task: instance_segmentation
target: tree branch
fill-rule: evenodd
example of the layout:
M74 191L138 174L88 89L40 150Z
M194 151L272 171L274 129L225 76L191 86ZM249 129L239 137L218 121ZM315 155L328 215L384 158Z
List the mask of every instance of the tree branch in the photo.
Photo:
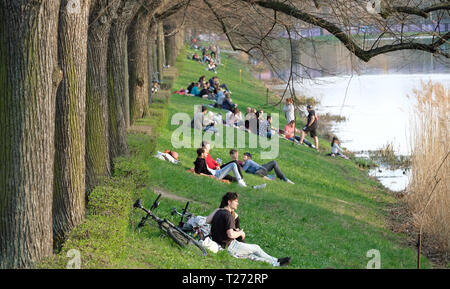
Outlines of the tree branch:
M422 8L422 9L414 7L403 6L387 7L387 8L379 14L385 19L391 15L393 13L403 13L407 14L420 16L424 18L428 18L429 16L429 12L431 12L441 10L450 10L450 2L446 2L444 3L439 3L426 8Z
M295 7L283 2L275 1L261 1L243 0L241 1L252 3L260 6L266 8L278 11L290 16L308 23L322 28L333 34L336 38L342 42L347 49L360 59L367 62L375 56L389 52L401 50L420 50L445 56L446 58L450 58L450 55L439 50L439 46L447 42L450 37L450 31L432 43L427 45L415 42L411 42L387 45L368 50L364 50L355 43L352 38L345 33L341 28L325 19L317 17L299 10Z

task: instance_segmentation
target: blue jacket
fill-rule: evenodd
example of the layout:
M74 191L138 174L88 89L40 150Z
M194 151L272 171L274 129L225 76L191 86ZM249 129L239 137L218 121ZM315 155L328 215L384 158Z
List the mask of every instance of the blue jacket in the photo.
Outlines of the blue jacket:
M245 161L244 166L243 164L243 169L245 172L253 174L258 170L264 167L262 167L262 166L252 160L248 159L250 160Z
M195 86L191 89L190 93L196 96L199 96L200 92L197 86Z

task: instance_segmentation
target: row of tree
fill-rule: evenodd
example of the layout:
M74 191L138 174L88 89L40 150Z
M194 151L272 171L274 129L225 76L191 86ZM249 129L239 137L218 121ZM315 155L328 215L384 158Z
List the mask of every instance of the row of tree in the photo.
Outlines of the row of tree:
M0 5L0 136L1 143L0 164L0 268L28 267L35 262L52 253L54 243L63 241L71 229L82 221L85 213L86 194L96 185L99 177L110 175L113 158L127 153L126 130L135 120L145 116L150 96L149 84L155 71L161 74L164 63L164 21L169 30L176 24L168 18L183 6L168 0L57 0L30 1L24 0L1 0ZM169 40L168 52L174 54L179 47ZM180 39L180 34L173 33L172 38Z

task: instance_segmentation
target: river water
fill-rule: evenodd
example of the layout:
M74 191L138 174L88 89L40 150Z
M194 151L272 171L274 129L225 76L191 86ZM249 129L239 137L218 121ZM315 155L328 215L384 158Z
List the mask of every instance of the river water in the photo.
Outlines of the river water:
M415 102L414 89L421 89L422 83L430 81L443 83L446 87L450 87L450 63L447 59L436 58L429 53L417 51L400 51L376 57L367 63L363 63L349 57L348 51L338 43L325 43L315 46L315 57L308 55L307 50L305 54L300 56L300 62L306 66L295 66L298 75L313 75L312 79L298 79L295 89L299 94L315 98L321 102L316 109L319 114L329 113L346 117L346 121L335 124L333 128L334 132L341 140L342 146L352 151L361 151L378 150L390 142L397 154L406 155L410 154L412 142L409 136L412 111ZM370 175L375 176L386 186L392 190L397 191L403 190L407 186L409 179L409 171L393 170L384 167L370 171ZM271 77L275 74L270 71L264 71L258 76L262 79ZM288 73L287 69L282 71L281 75Z

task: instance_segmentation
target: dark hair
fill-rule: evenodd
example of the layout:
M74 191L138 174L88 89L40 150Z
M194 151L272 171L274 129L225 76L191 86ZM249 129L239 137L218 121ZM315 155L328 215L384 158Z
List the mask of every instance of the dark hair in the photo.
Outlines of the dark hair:
M294 123L295 125L295 120L291 120L289 123L289 124L293 124Z
M267 115L267 120L271 119L273 117L271 115Z
M231 155L237 152L237 150L235 149L231 149L229 153Z
M232 201L238 199L239 197L239 195L235 192L227 192L222 198L221 203L219 207L219 208L223 208L227 206L228 206L228 201Z
M197 149L197 154L199 158L205 151L206 150L202 147Z
M332 139L331 144L332 147L336 141L339 145L340 140L339 142L339 140L335 135Z
M249 152L245 152L244 155L248 156L251 160L252 156Z
M207 107L203 105L202 106L201 112L202 111L203 112L207 110Z
M211 144L206 140L203 140L200 145L202 148L206 146L207 144Z

